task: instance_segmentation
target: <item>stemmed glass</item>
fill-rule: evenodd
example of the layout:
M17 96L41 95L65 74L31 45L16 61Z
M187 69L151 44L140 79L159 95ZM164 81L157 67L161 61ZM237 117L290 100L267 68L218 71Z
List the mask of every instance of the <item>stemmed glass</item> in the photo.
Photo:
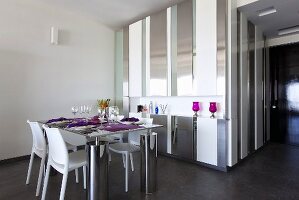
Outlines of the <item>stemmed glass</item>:
M85 118L85 120L87 120L84 116L85 113L87 113L87 106L85 105L81 105L79 110L81 117L81 118Z
M215 114L213 113L217 112L217 103L215 102L210 102L210 104L209 111L213 114L209 117L211 118L215 118Z
M77 113L79 109L78 106L73 106L71 109L74 116L75 119L76 113Z
M165 114L166 109L168 105L169 104L162 105L164 104L160 104L160 109L161 107L162 114Z
M87 118L90 113L92 109L90 105L89 107L87 104L86 108L85 113L86 111L87 116Z
M106 115L105 109L101 109L97 110L99 111L99 116L100 124L101 122L100 128L103 128L103 121L105 118L105 113Z
M197 117L198 117L198 112L200 109L200 107L199 102L193 102L192 110L194 111L194 116Z
M111 115L110 116L112 120L112 122L113 122L117 121L114 119L117 119L117 117L119 114L119 108L116 106L112 106L110 107L111 111Z

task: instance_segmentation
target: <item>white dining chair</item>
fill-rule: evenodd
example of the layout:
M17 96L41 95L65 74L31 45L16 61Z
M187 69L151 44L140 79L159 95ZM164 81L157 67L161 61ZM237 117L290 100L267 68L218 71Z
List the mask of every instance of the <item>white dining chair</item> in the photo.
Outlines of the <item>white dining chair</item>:
M29 165L27 175L26 182L27 186L30 182L31 173L34 159L35 154L36 155L41 158L40 168L39 169L39 173L36 191L36 196L39 196L42 179L44 168L46 158L48 149L47 146L46 140L42 129L39 123L37 122L32 122L28 120L27 121L27 122L30 126L33 139L33 143L31 153ZM77 151L77 146L76 146L66 143L67 147L68 150ZM76 181L78 184L78 170L76 170Z
M141 151L140 150L140 134L144 133L144 131L134 131L136 132L132 132L128 133L128 143L120 143L110 144L109 146L109 150L115 153L120 154L122 155L123 159L124 166L125 170L125 191L128 192L128 186L129 166L129 158L130 160L131 166L131 170L134 171L134 164L133 157L133 153ZM144 122L145 123L149 124L152 123L153 119L151 118L139 118L139 120Z
M29 165L27 175L26 184L29 184L32 168L34 157L34 155L40 156L41 160L39 171L38 181L36 191L36 196L39 196L40 188L42 179L43 169L45 162L45 161L47 154L47 146L46 142L42 129L38 123L39 122L30 122L28 119L27 122L30 126L33 138L33 143L32 148Z
M84 189L86 189L86 154L84 150L80 150L72 153L68 153L67 147L60 132L58 128L49 128L45 125L42 126L46 130L46 134L48 139L48 143L49 149L47 166L46 171L46 175L44 181L43 191L42 196L42 200L44 200L46 196L47 187L50 173L50 168L52 167L62 174L63 176L60 194L60 200L64 199L67 181L68 175L69 172L82 167L83 171Z

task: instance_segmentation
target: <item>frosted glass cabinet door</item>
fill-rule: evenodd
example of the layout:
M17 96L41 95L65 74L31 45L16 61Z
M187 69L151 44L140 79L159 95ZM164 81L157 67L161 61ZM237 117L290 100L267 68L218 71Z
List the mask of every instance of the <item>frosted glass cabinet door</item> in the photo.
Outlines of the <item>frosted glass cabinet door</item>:
M192 6L192 0L187 0L177 5L177 60L176 64L177 69L175 70L177 73L176 75L177 81L172 83L176 83L178 85L172 84L172 91L177 92L171 95L174 96L192 96L193 89L192 85L193 85L192 52L193 47L192 34L192 20L193 16L192 11L193 11Z
M167 75L168 71L167 64L167 10L163 10L163 11L150 16L150 89L150 96L167 96L167 80L168 82Z
M123 30L123 96L129 96L129 28L127 25Z
M134 23L129 26L129 96L132 97L141 97L142 95L142 20L139 21L135 23Z

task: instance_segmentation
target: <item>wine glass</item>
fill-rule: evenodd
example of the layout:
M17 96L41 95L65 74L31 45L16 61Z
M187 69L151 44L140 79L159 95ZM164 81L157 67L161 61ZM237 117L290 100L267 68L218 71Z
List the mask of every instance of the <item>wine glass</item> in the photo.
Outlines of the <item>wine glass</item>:
M194 116L197 117L198 116L198 112L200 109L200 107L199 102L193 102L192 110L194 111Z
M169 104L162 105L164 104L160 104L160 109L161 107L162 114L165 114L166 109L168 105Z
M75 116L79 109L78 106L73 106L71 109L74 116L75 119Z
M87 118L90 113L92 109L90 105L89 107L87 104L86 109Z
M99 116L100 124L101 122L100 128L103 128L103 121L105 118L105 113L106 115L105 109L101 109L97 110L99 111Z
M213 114L209 117L211 118L215 118L215 117L214 113L217 112L217 103L215 102L210 102L210 104L209 111Z
M83 117L84 119L84 115L86 112L86 105L81 105L79 111L82 119Z
M115 119L117 119L117 117L119 114L119 108L116 106L112 106L110 107L111 111L111 115L110 116L113 122L115 122Z

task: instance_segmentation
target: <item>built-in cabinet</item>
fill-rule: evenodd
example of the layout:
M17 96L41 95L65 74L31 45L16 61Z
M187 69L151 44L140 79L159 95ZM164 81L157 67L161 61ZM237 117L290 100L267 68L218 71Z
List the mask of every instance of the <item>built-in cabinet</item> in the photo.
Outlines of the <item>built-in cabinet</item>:
M158 128L154 130L155 132L159 133L157 137L158 137L158 152L163 153L168 153L167 145L168 143L168 116L166 115L151 115L151 118L153 118L153 123L156 124L162 125L163 127Z
M226 148L223 150L219 145L219 120L225 119L209 119L209 102L214 101L218 103L218 110L217 117L226 117L225 98L225 90L227 85L225 81L226 63L226 34L225 19L226 8L222 0L186 0L178 4L149 16L124 28L123 32L124 40L123 44L124 60L124 96L128 95L130 102L123 106L131 112L135 112L136 104L149 105L149 101L153 101L154 105L169 104L166 115L152 115L154 123L162 124L163 128L157 129L158 135L158 149L160 153L168 154L176 157L219 167L219 160L224 160L221 167L226 166ZM192 118L192 101L201 101L200 117ZM225 135L227 129L221 129ZM189 117L183 116L186 112Z
M154 114L150 116L153 118L153 123L161 124L163 127L155 130L158 134L158 152L164 155L168 155L176 158L194 162L222 170L226 170L226 120L222 119L200 118L200 117L168 115L156 115Z
M195 0L186 0L181 3L159 12L153 14L144 19L129 25L129 90L129 97L154 96L195 96L218 95L224 95L225 86L224 71L224 65L218 65L217 60L217 0L204 0L199 3ZM225 27L223 31L225 35Z
M193 121L193 117L177 116L172 116L171 119L172 126L171 127L171 154L180 157L180 158L193 160L194 158L194 142Z
M197 160L206 163L217 166L217 121L219 120L212 120L208 118L197 119Z

